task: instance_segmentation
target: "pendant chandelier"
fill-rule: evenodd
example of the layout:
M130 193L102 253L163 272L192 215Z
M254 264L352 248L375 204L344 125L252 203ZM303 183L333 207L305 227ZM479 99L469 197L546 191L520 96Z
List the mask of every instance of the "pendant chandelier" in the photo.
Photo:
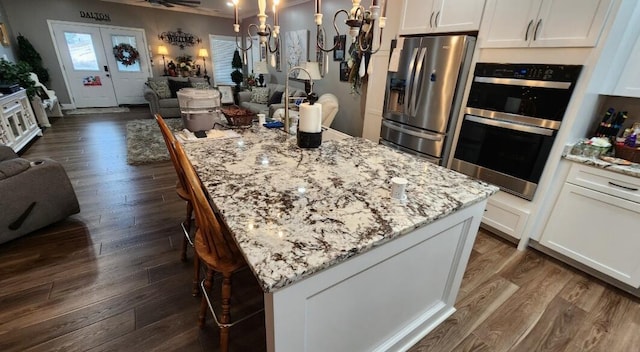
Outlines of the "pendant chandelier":
M375 54L380 48L382 40L382 35L386 22L386 0L376 0L372 0L368 10L361 5L361 0L352 0L352 6L351 10L341 9L335 12L333 16L333 26L337 35L340 35L336 21L339 14L345 14L347 18L344 23L349 27L349 34L352 38L357 50L364 61L364 54ZM315 14L314 18L317 26L316 37L320 38L323 33L324 29L322 25L323 15L321 9L321 0L315 0ZM317 40L317 48L325 52L330 52L338 49L339 43L335 43L334 47L328 48L322 47L319 40ZM376 21L378 21L379 32L374 36ZM376 36L377 38L377 48L373 48ZM381 1L383 6L379 5Z
M257 16L259 21L258 25L253 23L248 25L247 34L250 39L249 44L244 47L240 44L242 40L239 36L240 26L238 12L238 6L239 0L233 0L234 12L234 24L233 26L236 38L236 44L237 48L245 53L253 47L253 37L251 33L251 29L254 29L259 38L259 43L261 47L264 46L270 54L274 54L280 50L279 39L280 28L278 19L277 6L280 0L273 0L272 4L273 20L273 26L266 23L267 17L268 17L265 12L266 8L266 0L258 0L258 4L259 12Z

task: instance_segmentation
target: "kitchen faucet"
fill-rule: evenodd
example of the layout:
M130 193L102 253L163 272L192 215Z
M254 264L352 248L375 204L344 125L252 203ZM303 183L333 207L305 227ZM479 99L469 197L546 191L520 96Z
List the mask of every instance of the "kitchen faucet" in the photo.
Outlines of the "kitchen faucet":
M304 71L308 75L310 83L310 91L306 94L310 98L313 93L313 80L308 70L303 67L299 66L294 66L287 72L287 76L285 84L285 90L284 95L285 93L284 119L283 124L284 122L284 132L289 133L290 126L289 113L289 80L291 72L297 69Z

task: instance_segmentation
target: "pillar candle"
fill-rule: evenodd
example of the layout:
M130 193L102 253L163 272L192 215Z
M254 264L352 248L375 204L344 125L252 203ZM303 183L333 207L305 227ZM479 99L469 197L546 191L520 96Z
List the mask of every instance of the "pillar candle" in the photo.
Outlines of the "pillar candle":
M312 105L308 103L301 103L299 109L299 130L303 132L312 133L317 133L321 132L322 116L322 108L321 104L316 103Z

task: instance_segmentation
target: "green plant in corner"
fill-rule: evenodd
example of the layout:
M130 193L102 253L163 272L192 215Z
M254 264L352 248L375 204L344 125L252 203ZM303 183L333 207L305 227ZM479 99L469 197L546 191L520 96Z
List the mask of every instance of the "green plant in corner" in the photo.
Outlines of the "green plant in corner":
M32 72L31 66L25 62L18 62L17 64L0 58L0 82L3 84L19 84L21 87L26 89L27 96L31 99L35 94L35 82L30 77L30 72Z
M17 52L19 61L23 61L31 66L32 70L38 77L38 79L41 83L46 85L49 81L49 74L47 69L43 67L42 58L27 38L20 34L19 34L17 38L18 44L18 48Z

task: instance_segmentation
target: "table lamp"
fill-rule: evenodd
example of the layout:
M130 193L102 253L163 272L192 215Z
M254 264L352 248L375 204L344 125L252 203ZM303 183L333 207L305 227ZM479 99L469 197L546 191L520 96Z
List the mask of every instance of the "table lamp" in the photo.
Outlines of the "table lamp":
M302 65L305 68L309 74L311 79L315 81L322 79L322 76L321 76L318 62L307 62ZM305 91L308 95L309 94L311 89L309 79L305 79ZM302 75L305 76L307 75Z
M259 61L254 63L253 72L257 74L258 74L258 78L259 86L262 87L264 86L264 75L269 73L266 61Z
M164 76L167 76L168 74L167 68L166 65L165 55L168 55L168 51L166 47L167 46L161 45L158 48L158 54L161 55L162 55L163 60L164 72Z
M206 62L206 58L208 58L209 57L207 49L203 48L201 48L200 50L199 48L198 56L202 57L203 61L204 74L204 78L208 81L206 82L209 83L209 76L207 75Z

